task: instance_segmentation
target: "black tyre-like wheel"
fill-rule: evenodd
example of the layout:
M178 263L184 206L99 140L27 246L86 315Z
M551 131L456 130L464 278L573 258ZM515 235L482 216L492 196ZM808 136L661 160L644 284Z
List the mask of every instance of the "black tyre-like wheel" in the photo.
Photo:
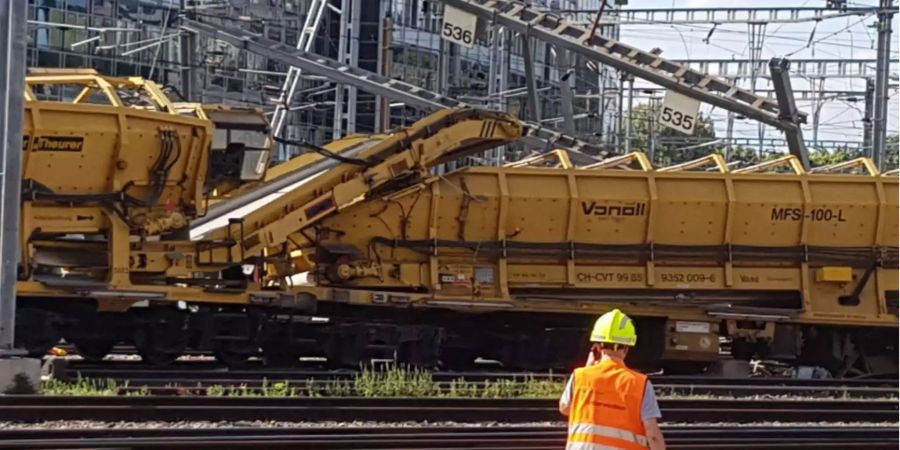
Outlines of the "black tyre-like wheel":
M91 362L101 361L106 355L110 353L116 342L114 339L94 338L88 338L86 339L82 339L72 340L73 343L79 355L84 359Z
M213 353L216 359L220 362L231 368L240 368L246 366L250 358L259 354L259 350L257 346L247 342L224 342L219 344L213 349Z
M443 348L440 355L441 367L450 370L467 370L472 369L475 363L476 356L467 349L457 349Z
M138 353L141 357L143 362L155 366L166 366L170 365L177 360L177 358L181 356L181 353L175 353L165 352L153 349L138 348Z
M181 311L160 308L147 311L139 318L139 322L134 331L134 344L143 360L151 365L160 366L169 365L185 352L189 339L187 314Z
M267 366L278 367L291 367L296 365L299 361L299 355L286 346L280 345L268 345L263 347L263 358Z

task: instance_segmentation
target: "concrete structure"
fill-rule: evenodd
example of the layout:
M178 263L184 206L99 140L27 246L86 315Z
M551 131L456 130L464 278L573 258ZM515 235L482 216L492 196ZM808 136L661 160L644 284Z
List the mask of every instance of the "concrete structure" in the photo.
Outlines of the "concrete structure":
M17 357L23 352L17 350L14 345L16 298L15 293L17 273L20 192L21 178L21 154L25 67L21 64L25 49L25 4L20 2L2 2L0 6L0 83L0 136L4 137L0 145L0 205L0 261L2 265L0 269L0 393L33 393L40 388L40 360Z
M40 392L40 386L41 360L33 358L5 358L0 360L0 394L32 394Z

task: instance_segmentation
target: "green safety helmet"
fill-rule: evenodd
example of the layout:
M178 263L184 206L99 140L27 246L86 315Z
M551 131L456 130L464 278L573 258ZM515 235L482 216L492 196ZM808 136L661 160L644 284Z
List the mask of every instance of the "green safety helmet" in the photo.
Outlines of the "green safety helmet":
M618 308L604 314L596 321L590 336L590 341L594 343L605 343L618 344L632 346L636 344L637 337L633 321Z

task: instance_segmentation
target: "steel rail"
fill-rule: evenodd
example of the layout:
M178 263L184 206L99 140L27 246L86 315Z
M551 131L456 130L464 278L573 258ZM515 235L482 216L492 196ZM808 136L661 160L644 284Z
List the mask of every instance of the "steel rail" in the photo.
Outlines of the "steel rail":
M0 421L92 420L111 421L161 421L184 420L192 421L267 420L308 421L405 421L506 422L521 423L557 421L561 418L553 399L467 399L445 398L308 398L168 396L82 397L20 396L0 396ZM660 399L660 406L666 420L677 422L720 422L751 423L761 421L816 422L844 422L848 421L897 422L898 408L897 400L792 400L770 399Z
M245 446L307 448L411 448L561 448L565 440L565 428L560 426L524 427L470 427L444 426L440 427L386 428L223 428L189 429L180 428L138 429L13 430L0 432L0 448L97 448L125 446L132 448L176 447L207 448ZM864 445L868 448L896 448L897 436L895 427L744 427L720 426L716 427L663 427L669 448L738 448L767 448L777 444L784 448L845 448L856 445Z
M146 370L80 370L72 369L53 376L68 382L92 379L115 383L119 394L139 393L159 395L206 395L207 392L225 387L240 388L246 392L263 394L278 384L281 389L291 388L299 392L338 392L337 389L350 389L347 395L356 395L352 385L359 374L354 372L278 371L198 371ZM842 380L804 380L771 378L767 383L752 382L762 379L738 379L699 377L691 378L652 377L658 395L666 396L709 395L722 397L779 396L870 398L896 398L900 396L895 380L872 380L868 383L838 383ZM485 390L498 382L510 382L523 386L538 381L564 383L567 374L479 373L436 372L430 375L437 391L447 393L459 388L463 382L467 389Z

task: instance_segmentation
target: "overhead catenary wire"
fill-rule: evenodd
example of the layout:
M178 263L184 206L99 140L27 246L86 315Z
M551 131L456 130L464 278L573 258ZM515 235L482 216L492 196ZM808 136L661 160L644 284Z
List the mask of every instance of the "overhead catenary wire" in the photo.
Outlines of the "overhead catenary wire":
M820 38L815 40L816 41L809 40L806 45L792 52L787 53L785 56L789 57L813 45L820 43L824 41L830 37L838 34L868 19L868 17L864 17L859 20L842 28Z

